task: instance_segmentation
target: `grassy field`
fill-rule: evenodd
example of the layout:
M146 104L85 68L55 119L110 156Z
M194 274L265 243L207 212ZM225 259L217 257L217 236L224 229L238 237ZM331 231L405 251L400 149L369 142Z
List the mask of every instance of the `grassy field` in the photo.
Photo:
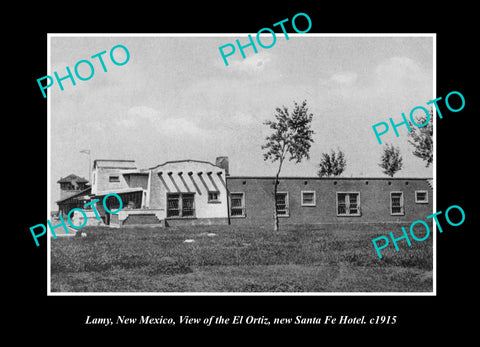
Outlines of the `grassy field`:
M401 235L400 225L375 224L359 226L304 226L286 227L276 233L271 228L224 226L209 226L160 228L144 227L117 229L102 227L85 227L81 231L87 233L87 237L65 237L51 241L51 292L432 292L432 237L422 242L413 241L409 248L405 240L399 241L400 251L396 252L392 243L382 251L383 258L379 259L370 239L392 231L397 237ZM188 244L185 240L195 240Z

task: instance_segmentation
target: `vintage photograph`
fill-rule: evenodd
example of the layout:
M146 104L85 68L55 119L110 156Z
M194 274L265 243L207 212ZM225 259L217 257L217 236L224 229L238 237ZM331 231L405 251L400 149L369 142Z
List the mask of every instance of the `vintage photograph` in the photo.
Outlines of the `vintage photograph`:
M436 237L432 215L435 211L435 189L434 130L437 119L435 105L435 34L289 34L277 33L275 37L267 31L260 34L48 34L49 77L42 81L48 100L48 205L53 234L48 229L48 295L70 294L227 295L272 295L435 294L434 242Z

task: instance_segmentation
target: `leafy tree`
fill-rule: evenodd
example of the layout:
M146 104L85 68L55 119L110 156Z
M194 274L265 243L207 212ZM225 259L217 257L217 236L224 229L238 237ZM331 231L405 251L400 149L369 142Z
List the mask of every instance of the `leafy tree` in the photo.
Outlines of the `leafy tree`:
M306 99L300 104L294 101L294 107L292 113L284 106L277 108L274 114L275 120L263 122L273 131L266 139L266 143L261 148L266 151L263 155L265 161L269 160L272 162L278 161L278 167L275 179L273 193L274 213L273 211L274 225L274 230L278 231L278 216L276 199L280 173L285 159L294 160L297 164L305 158L309 159L309 151L312 143L314 142L312 137L314 132L311 128L311 123L313 118L313 114L308 112Z
M401 169L403 165L403 160L400 153L400 149L391 145L385 144L379 165L383 169L383 173L387 174L388 176L393 177L395 173Z
M426 167L433 163L433 112L432 108L429 112L429 119L428 123L424 127L420 127L416 126L411 123L410 124L412 131L408 133L409 138L408 142L416 149L412 153L419 158L426 162ZM428 121L426 115L417 118L415 122L418 124L423 124Z
M339 149L337 154L332 148L330 155L327 153L322 153L322 158L319 165L320 169L316 174L320 177L340 176L343 172L346 166L346 162L344 157L344 153Z

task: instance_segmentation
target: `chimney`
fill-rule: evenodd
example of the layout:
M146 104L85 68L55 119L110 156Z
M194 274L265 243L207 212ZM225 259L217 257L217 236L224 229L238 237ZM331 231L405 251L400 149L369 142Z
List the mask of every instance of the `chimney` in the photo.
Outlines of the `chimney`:
M226 156L220 156L222 157L218 157L217 156L215 165L225 170L227 177L229 174L229 164L228 157Z

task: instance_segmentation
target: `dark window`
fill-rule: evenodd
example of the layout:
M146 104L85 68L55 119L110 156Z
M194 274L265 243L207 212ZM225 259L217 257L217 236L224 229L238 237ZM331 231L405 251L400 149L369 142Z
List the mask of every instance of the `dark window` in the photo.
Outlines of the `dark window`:
M118 210L120 207L120 203L117 197L113 196L109 196L106 201L105 204L109 210L113 210L111 211ZM123 200L122 198L122 202L123 204Z
M208 193L208 202L219 202L219 194L221 194L217 191L211 191L209 192Z
M391 192L391 214L394 215L404 215L403 195L403 193L401 192Z
M194 199L194 194L189 193L191 194L183 194L182 197L182 217L193 217L195 216Z
M192 193L179 193L177 194L167 194L167 217L194 217L195 213L194 194Z
M230 196L230 215L233 217L245 217L245 206L244 193L231 193Z
M289 210L288 193L284 192L277 192L276 197L276 203L277 215L280 216L288 216L289 214Z
M126 193L117 194L120 196L122 203L122 208L131 209L137 209L141 207L142 201L142 191ZM109 196L106 201L106 205L108 209L112 210L116 210L120 208L120 203L117 198L113 196Z
M109 182L120 182L119 176L109 176Z
M137 209L141 207L142 201L142 192L134 192L130 193L120 194L121 197L125 207L131 209Z
M337 215L342 216L349 216L347 215L360 216L360 198L359 193L337 193Z
M415 191L415 202L418 203L428 203L428 195L427 191Z
M167 196L167 217L172 217L179 216L180 214L179 204L180 196L179 194L170 194L168 195Z

